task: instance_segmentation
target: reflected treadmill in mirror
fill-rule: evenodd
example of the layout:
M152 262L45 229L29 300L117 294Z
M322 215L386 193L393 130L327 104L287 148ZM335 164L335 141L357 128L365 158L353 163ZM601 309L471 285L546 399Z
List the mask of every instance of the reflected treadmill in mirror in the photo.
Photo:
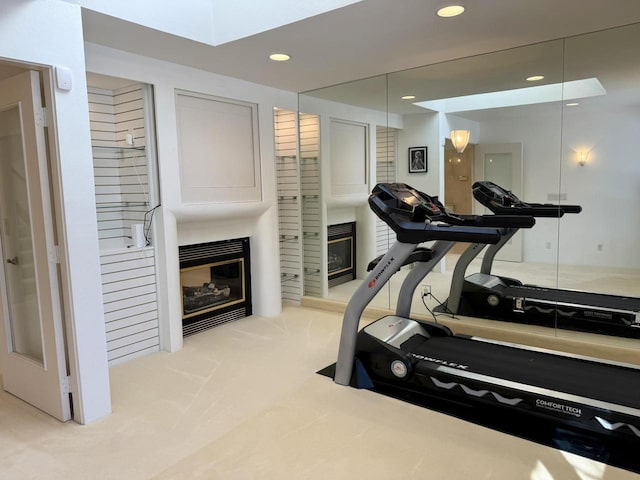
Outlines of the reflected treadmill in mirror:
M510 246L503 248L493 265L492 275L518 278L545 288L596 292L617 297L640 297L640 256L636 255L640 236L640 220L628 212L640 203L637 179L640 174L638 122L640 60L635 49L640 40L640 23L567 38L428 65L303 93L299 97L301 111L317 113L321 125L332 118L369 124L395 133L393 146L379 141L369 143L370 172L391 168L388 178L377 182L407 181L406 149L421 144L430 147L429 174L410 178L414 185L446 200L447 193L440 182L447 157L442 147L453 129L471 130L470 149L476 153L463 187L469 190L473 182L488 180L504 184L482 160L480 152L487 146L521 144L522 171L511 171L512 183L508 188L531 202L580 203L584 212L559 219L541 220L534 229L516 234ZM571 95L562 94L538 103L498 104L481 109L467 105L443 108L441 100L487 94L489 99L501 92L537 92L543 87L557 91L559 85L598 87L582 94L574 90ZM636 349L635 339L606 336L580 335L559 330L556 335ZM445 297L450 285L434 275L429 285L438 298ZM322 168L328 168L330 152L325 148L318 160ZM400 285L396 279L385 294L390 308L395 301L390 292ZM318 142L329 144L328 129L318 129ZM577 152L590 151L589 163L581 167ZM367 251L367 242L374 242L373 234L360 240L361 252ZM316 220L316 210L303 211L303 219ZM339 199L322 197L320 206L338 203ZM447 267L455 264L457 253L448 252ZM545 76L534 84L525 79L533 74ZM523 332L521 325L503 323L503 327ZM433 309L440 303L429 296L426 307ZM415 313L429 313L419 302L414 307ZM331 194L330 185L322 185L322 193ZM536 333L554 334L543 328L535 328ZM331 176L326 174L318 178L323 183ZM365 261L383 252L379 249ZM428 101L431 108L418 106ZM416 99L401 99L410 94Z

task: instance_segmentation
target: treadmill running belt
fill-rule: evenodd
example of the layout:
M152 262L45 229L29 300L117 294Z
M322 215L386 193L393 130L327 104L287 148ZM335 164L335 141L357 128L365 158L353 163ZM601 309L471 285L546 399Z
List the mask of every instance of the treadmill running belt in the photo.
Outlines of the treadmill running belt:
M469 367L467 371L557 391L640 409L640 370L627 369L610 365L589 363L588 369L584 360L568 357L560 357L543 353L487 343L463 337L434 337L411 349L410 352L449 362L466 365Z

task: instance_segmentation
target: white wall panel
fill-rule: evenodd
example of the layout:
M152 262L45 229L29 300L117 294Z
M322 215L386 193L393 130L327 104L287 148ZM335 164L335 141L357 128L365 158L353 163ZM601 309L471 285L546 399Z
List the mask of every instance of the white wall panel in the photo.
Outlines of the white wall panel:
M332 119L330 125L330 167L331 195L336 196L360 194L367 194L367 125L351 123Z
M187 92L178 91L176 95L176 107L181 179L181 195L183 203L258 202L262 199L257 113L257 106L254 104Z
M103 299L105 314L105 328L107 335L107 348L109 364L121 363L152 352L159 351L160 347L154 251L152 247L117 253L102 253L101 258L102 281L103 287Z

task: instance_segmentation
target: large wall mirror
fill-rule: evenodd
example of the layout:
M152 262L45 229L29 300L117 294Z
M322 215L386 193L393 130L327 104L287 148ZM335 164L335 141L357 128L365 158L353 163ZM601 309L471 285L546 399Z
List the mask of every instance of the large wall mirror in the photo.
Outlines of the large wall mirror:
M364 276L367 262L383 252L396 237L368 211L362 181L368 191L378 182L401 181L438 198L452 211L463 214L490 214L471 194L473 182L487 179L511 191L526 202L581 206L580 213L566 213L560 218L538 218L535 227L517 232L494 258L491 274L550 289L583 290L622 298L640 297L640 258L636 246L640 240L640 218L636 210L640 195L640 60L634 48L640 41L639 24L411 69L304 93L299 96L299 112L317 119L318 218L322 238L333 224L355 223L357 278L332 287L327 280L313 295L346 302ZM640 338L640 315L620 320L624 327L612 336L566 327L567 321L556 312L551 323L545 326L507 322L493 322L502 329L514 329L636 349ZM430 316L449 296L454 267L467 246L460 245L451 250L440 267L424 279L425 288L415 294L413 311ZM357 172L353 182L331 172L344 139L332 139L336 121L358 131L358 141L348 142L349 153L339 156L341 172ZM394 309L400 279L394 279L389 287L379 294L373 305ZM452 131L469 131L469 145L460 153L451 142ZM320 260L323 279L336 257L330 252L328 236ZM427 158L424 168L412 168L411 155L416 149ZM467 276L483 269L481 254L468 264ZM335 179L354 188L335 189ZM423 299L423 290L432 292Z

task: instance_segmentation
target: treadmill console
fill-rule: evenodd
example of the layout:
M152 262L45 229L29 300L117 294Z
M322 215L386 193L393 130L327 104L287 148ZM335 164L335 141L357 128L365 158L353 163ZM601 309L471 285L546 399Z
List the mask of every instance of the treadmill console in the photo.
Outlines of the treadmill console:
M472 187L474 198L486 207L495 213L496 210L513 207L525 207L528 205L523 202L513 193L490 181L480 181L474 183Z
M415 189L403 183L383 183L375 186L369 199L370 207L380 216L393 215L412 222L421 222L437 220L445 215L445 211L444 207L437 199Z
M494 227L498 217L493 215L489 218L477 216L462 216L449 213L438 199L419 191L404 183L382 183L375 186L369 198L369 205L376 215L393 229L400 242L417 244L433 240L447 240L464 242L495 243L499 242L500 234L496 229L482 227Z

